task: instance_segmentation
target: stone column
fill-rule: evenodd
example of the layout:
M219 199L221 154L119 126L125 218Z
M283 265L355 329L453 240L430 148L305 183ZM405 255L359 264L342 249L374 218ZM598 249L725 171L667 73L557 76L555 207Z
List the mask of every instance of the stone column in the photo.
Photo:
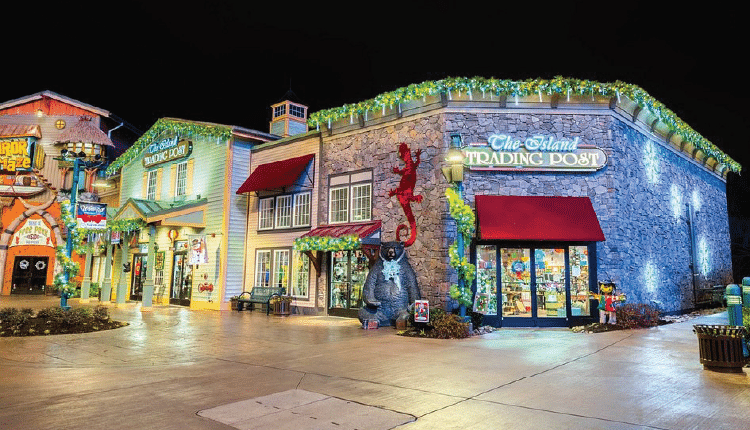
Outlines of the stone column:
M111 299L112 279L111 266L112 268L112 245L107 239L107 242L104 278L101 285L101 296L100 303L110 303Z
M91 280L91 268L93 260L92 253L90 249L86 251L85 260L84 274L82 283L81 288L81 294L80 303L89 303L89 295Z
M154 290L155 258L156 251L155 247L156 243L156 227L153 225L149 225L149 235L148 254L146 272L146 278L143 287L141 311L148 311L152 310Z
M127 238L127 235L123 232L121 239L121 254L122 252L121 264L124 265L120 268L121 272L117 288L116 299L116 307L120 305L120 304L124 304L126 300L125 295L126 297L128 273L124 272L125 265L129 263L129 242Z

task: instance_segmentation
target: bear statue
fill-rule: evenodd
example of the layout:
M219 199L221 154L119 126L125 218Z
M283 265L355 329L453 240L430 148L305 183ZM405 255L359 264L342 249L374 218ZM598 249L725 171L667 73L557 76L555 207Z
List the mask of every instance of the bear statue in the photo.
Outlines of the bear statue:
M395 325L395 320L406 320L409 316L409 307L417 300L421 298L415 273L408 260L403 242L383 242L381 245L379 258L368 274L363 289L364 306L359 310L358 315L360 322L377 319L379 326L388 326Z

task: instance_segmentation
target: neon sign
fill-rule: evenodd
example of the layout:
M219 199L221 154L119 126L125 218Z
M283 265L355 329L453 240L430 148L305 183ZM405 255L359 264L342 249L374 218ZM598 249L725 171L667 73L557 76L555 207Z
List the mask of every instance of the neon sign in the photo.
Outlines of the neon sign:
M606 165L607 156L601 149L592 145L581 144L579 137L568 139L558 139L553 136L535 135L522 140L506 134L494 134L489 136L486 143L473 143L461 149L465 156L464 163L470 170L523 171L577 171L592 172L600 169Z

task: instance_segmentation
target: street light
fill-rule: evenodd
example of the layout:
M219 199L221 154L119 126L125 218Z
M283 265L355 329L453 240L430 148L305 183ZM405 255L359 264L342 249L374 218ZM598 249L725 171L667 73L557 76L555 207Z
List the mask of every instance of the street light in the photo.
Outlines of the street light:
M95 160L86 160L87 154L82 151L78 153L65 149L61 149L61 158L55 158L59 161L73 162L73 175L70 193L70 205L69 210L75 220L76 216L76 206L78 186L80 171L82 165L87 168L99 167L107 161L102 159L101 155L97 154L93 157ZM66 257L70 260L72 256L73 243L72 242L72 234L68 230L66 241ZM65 292L61 292L61 308L66 309L70 308L67 304L67 300L71 294ZM64 279L67 286L70 274L66 267Z
M463 200L463 174L465 157L461 149L462 139L460 134L455 133L451 135L451 147L446 153L445 161L449 164L442 168L442 173L448 182L455 183L458 193L459 198ZM458 257L461 261L464 257L464 241L463 234L458 229L458 224L456 237ZM459 301L459 310L461 318L466 319L466 305ZM458 288L462 293L466 287L463 278L459 272L458 281Z

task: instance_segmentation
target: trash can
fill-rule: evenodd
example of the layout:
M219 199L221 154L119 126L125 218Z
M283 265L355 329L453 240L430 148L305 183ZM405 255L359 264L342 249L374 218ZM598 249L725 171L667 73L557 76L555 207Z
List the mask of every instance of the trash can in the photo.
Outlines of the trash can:
M743 341L746 333L745 328L721 325L694 325L694 331L697 335L699 344L700 361L704 368L717 368L730 371L742 372L742 367L748 363L748 352Z
M736 284L731 284L726 286L726 293L727 309L729 324L731 326L743 326L742 313L742 299L740 287Z

